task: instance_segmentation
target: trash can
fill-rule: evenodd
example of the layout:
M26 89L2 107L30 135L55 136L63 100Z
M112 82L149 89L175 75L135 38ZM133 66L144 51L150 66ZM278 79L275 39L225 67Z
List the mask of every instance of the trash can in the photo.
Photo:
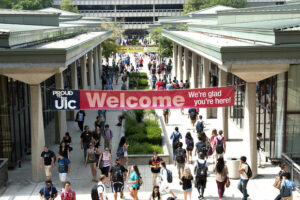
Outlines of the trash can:
M227 159L228 175L230 179L239 179L240 177L240 175L238 171L239 166L240 162L240 160L236 158L229 158Z

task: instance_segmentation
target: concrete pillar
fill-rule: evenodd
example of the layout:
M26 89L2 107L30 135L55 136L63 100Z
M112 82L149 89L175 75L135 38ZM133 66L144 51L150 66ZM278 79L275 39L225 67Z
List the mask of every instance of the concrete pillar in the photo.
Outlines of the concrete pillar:
M210 86L210 82L209 71L210 61L207 59L203 57L202 58L203 71L202 73L203 77L202 78L202 87L204 88L208 88ZM206 110L206 119L210 118L211 116L211 109L209 108L204 109Z
M198 68L197 71L197 88L201 88L203 87L202 84L202 62L201 58L202 59L201 57L197 55L197 60L196 58ZM200 65L198 64L200 61L201 63Z
M94 75L93 62L93 58L92 51L89 51L88 54L88 67L89 79L90 89L93 90L94 88L95 83L94 82Z
M77 68L76 61L74 61L71 65L71 89L74 90L78 90L78 81ZM71 119L70 120L74 121L76 116L76 111L74 111L72 110L70 115Z
M173 67L172 72L173 70L172 75L174 75L176 78L178 74L177 70L178 71L177 69L178 59L177 45L174 41L173 44Z
M155 4L153 4L153 22L155 22Z
M65 110L55 111L55 143L58 144L60 143L63 137L67 131L67 127L66 112ZM55 88L58 89L64 89L64 83L63 74L62 72L60 73L56 73L55 76Z
M117 22L117 16L116 18L117 14L117 7L118 6L114 5L114 11L115 15L114 13L115 18L114 16L114 21Z
M192 53L192 73L191 71L192 75L192 78L190 82L191 82L191 88L197 88L197 74L198 70L197 59L197 54L193 52Z
M44 126L43 121L42 104L41 93L41 89L40 84L36 84L38 85L30 85L30 113L31 135L31 160L32 180L38 182L44 180L45 176L44 175L44 170L40 170L40 156L44 146L45 146Z
M217 117L219 122L221 122L221 128L224 132L224 136L228 141L228 108L226 107L218 107L217 110ZM225 87L227 84L227 72L224 71L219 68L219 84L218 82L219 87Z
M87 79L86 64L86 55L85 55L80 58L81 68L81 89L87 89Z
M100 77L102 74L102 69L103 71L102 64L102 50L101 45L98 46L98 50L99 58L98 56L99 67Z
M190 75L188 67L189 59L188 55L189 51L187 48L184 48L184 79L183 81L184 83L187 79L189 82L189 73Z
M243 146L246 151L247 161L251 168L253 173L254 178L257 174L257 151L256 120L256 83L251 83L247 82L246 84L245 99L244 120L244 127L245 135L243 138Z
M94 59L94 78L96 87L99 87L100 86L100 82L99 69L99 60L98 62L99 58L98 49L96 46L94 49L94 55L93 53Z
M181 80L183 80L183 76L182 61L182 46L180 45L178 45L178 67L177 65L178 69L177 71L178 75L177 79L180 83Z

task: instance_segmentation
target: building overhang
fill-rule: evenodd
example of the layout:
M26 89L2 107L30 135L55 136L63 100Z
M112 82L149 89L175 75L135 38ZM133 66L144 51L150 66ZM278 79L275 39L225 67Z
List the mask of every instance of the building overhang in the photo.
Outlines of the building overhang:
M75 61L87 53L107 39L112 36L112 31L105 32L93 32L80 35L69 39L57 41L51 43L41 44L30 48L16 49L0 49L0 73L4 75L29 84L38 84L43 81L50 77L56 73L63 71L67 66Z

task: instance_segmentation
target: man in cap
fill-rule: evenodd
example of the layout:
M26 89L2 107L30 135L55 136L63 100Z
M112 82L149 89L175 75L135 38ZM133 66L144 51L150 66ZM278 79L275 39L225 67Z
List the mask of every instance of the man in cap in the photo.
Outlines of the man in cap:
M53 186L51 181L49 180L48 179L45 183L45 186L41 189L39 193L40 193L40 199L43 200L54 200L57 196L57 191L55 187Z
M125 167L120 164L121 162L119 158L117 158L115 162L116 162L116 165L111 168L110 173L110 179L112 187L112 190L114 194L114 199L117 200L117 193L120 193L120 197L122 200L123 196L124 182L125 181L127 177L127 173L128 171Z

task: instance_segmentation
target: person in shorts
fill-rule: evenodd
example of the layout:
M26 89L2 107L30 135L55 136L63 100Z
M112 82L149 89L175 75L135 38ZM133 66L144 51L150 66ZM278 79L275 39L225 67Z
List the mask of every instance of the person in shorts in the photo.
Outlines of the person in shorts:
M181 178L181 174L182 174L184 169L187 157L186 154L186 150L182 148L183 144L182 142L179 142L179 147L175 152L174 165L177 166L177 167L179 178Z
M108 200L107 194L106 193L105 184L107 181L107 179L105 175L101 175L100 178L100 180L98 184L97 193L98 191L99 200Z
M116 165L111 168L110 171L110 179L112 187L112 191L114 194L114 199L117 200L117 193L120 193L120 197L122 200L123 196L124 184L124 180L126 180L127 176L127 171L128 171L125 167L120 164L121 162L119 158L117 158L115 162L116 162Z
M62 184L63 189L65 186L65 185L67 178L67 174L71 173L70 172L70 161L61 154L59 154L58 156L57 165L58 163L57 169L58 167L59 178Z
M55 159L54 161L55 156L54 152L50 151L47 146L44 146L44 150L41 154L40 161L40 167L41 171L43 167L42 164L43 166L42 162L43 164L44 162L44 169L46 177L47 180L51 180L52 178L52 168L54 165Z
M184 200L187 200L188 198L188 196L190 200L191 200L192 190L193 177L191 173L191 171L189 167L185 167L183 175L180 180L180 182L182 185L182 186L184 193Z
M128 174L129 178L130 176L130 181L127 182L128 185L131 184L130 191L130 195L134 200L138 200L138 192L140 188L140 181L138 181L142 178L141 177L138 167L135 165L133 165L130 170Z

